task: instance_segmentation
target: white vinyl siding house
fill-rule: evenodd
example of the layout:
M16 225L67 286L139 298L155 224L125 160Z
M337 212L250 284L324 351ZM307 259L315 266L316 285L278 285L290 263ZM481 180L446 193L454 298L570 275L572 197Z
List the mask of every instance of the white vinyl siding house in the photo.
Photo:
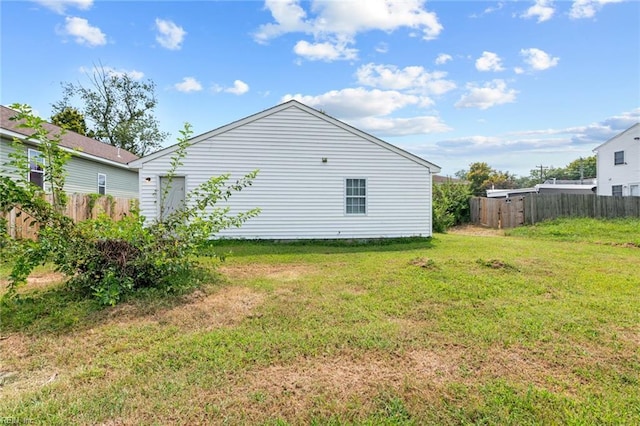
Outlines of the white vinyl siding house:
M253 185L231 196L228 204L232 212L246 211L258 207L262 212L241 227L223 231L218 237L257 239L314 239L431 236L431 191L432 175L440 170L437 166L296 101L290 101L194 138L176 174L184 179L184 191L189 192L211 177L230 173L232 181L254 170L259 170ZM158 200L160 180L169 169L174 146L129 163L139 170L141 212L149 220L157 218L160 210Z
M620 196L640 196L640 123L636 123L628 129L612 138L603 144L594 149L597 155L597 195Z

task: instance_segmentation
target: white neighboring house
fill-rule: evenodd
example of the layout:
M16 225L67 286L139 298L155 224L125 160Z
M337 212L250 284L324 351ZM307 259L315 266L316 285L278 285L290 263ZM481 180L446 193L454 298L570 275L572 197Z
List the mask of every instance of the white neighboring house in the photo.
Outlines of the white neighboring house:
M640 196L640 123L636 123L628 129L617 135L593 150L597 155L597 171L598 195L619 196Z
M259 207L262 212L239 228L224 230L217 237L257 239L318 239L432 236L432 176L441 169L429 162L294 100L284 103L193 138L173 183L170 208L184 200L184 195L211 177L230 172L232 181L256 169L260 170L252 186L232 195L228 202L232 213ZM148 220L157 218L160 210L158 199L161 181L169 169L171 157L177 149L176 145L129 163L131 167L139 170L140 211Z

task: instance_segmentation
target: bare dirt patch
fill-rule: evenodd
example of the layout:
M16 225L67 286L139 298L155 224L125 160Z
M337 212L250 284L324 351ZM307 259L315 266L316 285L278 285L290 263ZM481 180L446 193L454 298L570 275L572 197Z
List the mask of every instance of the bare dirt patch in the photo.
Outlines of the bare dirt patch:
M319 270L314 265L298 264L236 264L234 265L226 265L218 267L218 271L223 274L235 279L249 279L262 277L285 282L294 281L307 275L315 273Z
M466 225L460 225L449 229L447 232L451 234L467 235L476 236L491 237L504 236L504 230L478 226L479 225L464 224Z
M160 323L168 323L184 327L211 329L224 326L233 326L251 315L252 311L263 302L265 295L245 287L228 287L209 295L201 291L196 291L187 297L188 302L168 310L158 313L153 317Z
M64 275L57 272L48 272L44 273L33 273L27 279L27 283L20 287L20 292L38 290L45 290L59 283L64 280ZM0 288L5 289L9 283L9 279L0 279Z

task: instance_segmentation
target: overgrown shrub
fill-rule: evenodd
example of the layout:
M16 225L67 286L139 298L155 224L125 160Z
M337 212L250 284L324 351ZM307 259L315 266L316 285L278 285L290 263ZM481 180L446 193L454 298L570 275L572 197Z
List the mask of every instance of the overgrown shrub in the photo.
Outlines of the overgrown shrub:
M471 197L471 190L468 184L449 182L446 182L433 185L433 213L432 217L433 223L433 231L441 233L452 227L460 224L469 222L470 218L470 208L469 201Z
M76 224L62 214L59 203L49 204L43 199L44 191L29 182L26 173L14 180L4 174L0 176L0 212L16 208L32 217L40 226L37 240L12 244L16 253L14 266L10 276L9 296L14 296L16 288L24 282L36 265L53 261L57 270L69 276L71 288L96 298L103 304L115 305L126 295L138 289L151 287L171 291L184 282L183 278L197 268L195 257L198 247L222 229L238 226L259 213L258 208L231 216L228 207L217 207L218 202L227 200L233 193L251 185L257 170L229 185L229 175L213 177L186 195L183 207L145 226L145 219L136 211L118 222L103 214L97 219ZM64 180L64 165L69 156L56 145L62 135L49 136L43 129L43 121L33 118L29 106L14 105L18 112L15 118L34 131L41 151L46 154L46 177L50 190L59 195L54 200L62 199ZM167 174L170 182L185 155L191 130L187 123L181 134L177 151L171 162L171 167ZM7 165L22 170L27 170L28 164L19 140L15 140L16 151ZM160 195L160 201L168 194L169 188L165 187ZM50 169L54 162L58 167Z

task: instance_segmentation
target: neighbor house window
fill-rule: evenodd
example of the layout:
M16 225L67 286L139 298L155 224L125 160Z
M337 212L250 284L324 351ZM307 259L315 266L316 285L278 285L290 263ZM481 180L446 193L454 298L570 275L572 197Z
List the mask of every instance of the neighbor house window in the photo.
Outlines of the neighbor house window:
M98 194L103 195L107 194L106 193L106 174L100 173L98 173L98 178L97 182L98 190Z
M612 188L612 196L621 196L623 195L622 186L623 185L613 185Z
M41 152L33 149L28 149L29 173L28 180L33 184L41 188L44 188L44 159Z
M619 165L624 164L624 151L618 151L614 153L614 165Z
M366 179L346 179L346 214L366 214Z

